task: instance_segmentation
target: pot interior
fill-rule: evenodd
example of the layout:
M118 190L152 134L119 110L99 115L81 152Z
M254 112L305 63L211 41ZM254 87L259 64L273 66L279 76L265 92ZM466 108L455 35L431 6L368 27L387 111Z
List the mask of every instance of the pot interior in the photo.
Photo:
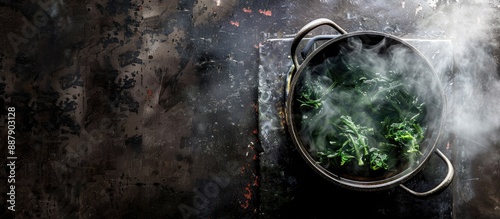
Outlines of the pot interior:
M380 33L365 32L347 34L327 42L311 54L303 63L292 80L290 94L287 100L289 124L294 142L306 160L315 170L337 181L343 180L356 183L388 182L402 180L416 172L433 152L440 133L445 105L444 96L439 79L427 60L412 46L394 37ZM402 124L406 124L406 130L418 131L418 124L422 128L420 141L404 140L404 134L394 137L396 131L404 131ZM416 141L418 150L409 152L408 144L415 148ZM396 118L400 118L400 126L394 125L398 123ZM420 135L414 134L415 139Z

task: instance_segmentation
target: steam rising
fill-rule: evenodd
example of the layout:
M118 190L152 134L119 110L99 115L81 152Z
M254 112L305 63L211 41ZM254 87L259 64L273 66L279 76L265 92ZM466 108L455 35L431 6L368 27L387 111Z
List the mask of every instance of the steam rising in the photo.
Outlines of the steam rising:
M474 141L481 145L487 145L491 141L500 141L498 133L500 125L500 100L498 96L500 92L500 84L498 70L493 52L499 49L498 34L499 27L498 20L499 9L493 7L486 1L471 1L467 6L455 4L438 8L442 13L436 13L424 21L419 29L432 30L436 28L445 30L445 37L452 40L454 47L454 60L455 68L453 84L453 92L449 99L449 106L453 112L449 129L454 134ZM474 152L477 147L469 147L470 152Z
M320 98L319 109L313 110L307 107L300 107L302 116L300 134L305 144L309 146L309 150L314 157L315 152L327 149L333 135L338 135L334 125L341 115L355 116L353 120L356 124L366 127L374 127L375 136L384 136L382 122L388 116L400 115L404 116L413 115L412 108L406 108L404 104L400 104L401 112L391 111L384 111L392 108L383 107L383 104L387 104L387 98L392 99L388 91L406 89L411 96L418 96L414 103L415 107L424 101L427 112L422 115L420 122L428 131L426 136L428 140L421 144L421 150L424 154L429 152L440 127L443 98L442 91L439 86L440 83L429 64L410 47L390 38L383 38L374 35L370 40L353 37L341 40L337 44L333 44L324 49L326 54L318 53L315 57L319 57L320 61L316 63L314 58L309 63L302 74L303 80L296 90L295 94L299 96L313 88L315 92L313 95ZM344 86L334 86L342 82L343 78L347 81L362 81L369 89L359 97L352 94L361 91L353 89L346 90ZM368 143L369 147L378 147L379 142L369 136ZM395 81L399 83L383 83L388 87L383 87L376 80ZM349 69L349 73L343 73L345 69ZM338 49L338 54L331 54ZM348 79L354 76L354 80ZM413 160L409 162L413 164Z
M498 96L500 92L499 66L500 60L500 2L485 0L470 0L466 1L405 1L404 7L393 7L399 5L402 1L354 1L340 2L333 7L314 7L314 2L306 3L311 5L293 7L290 13L298 18L289 22L296 26L302 26L305 21L315 19L319 16L324 15L331 19L349 32L374 30L394 35L402 38L419 39L443 39L450 40L453 46L453 74L443 76L443 72L449 72L449 65L438 63L435 69L441 78L444 86L453 92L446 93L447 105L446 125L443 130L445 135L451 133L458 137L471 140L478 144L465 147L468 156L473 157L478 154L493 149L490 145L500 143L500 100ZM316 34L331 34L331 29L326 27ZM338 12L344 10L347 11L346 15Z

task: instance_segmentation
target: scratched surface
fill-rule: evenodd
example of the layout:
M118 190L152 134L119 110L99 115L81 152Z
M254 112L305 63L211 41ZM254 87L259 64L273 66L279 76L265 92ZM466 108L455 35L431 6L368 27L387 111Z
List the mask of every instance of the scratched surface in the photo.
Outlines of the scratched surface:
M258 31L252 22L269 23L271 18L265 15L266 7L258 3L227 1L165 1L106 0L81 2L43 1L1 1L2 24L2 71L1 102L17 108L18 154L16 216L47 218L135 218L139 216L148 218L231 217L256 215L258 191L256 117L256 73L254 64L257 59ZM6 174L2 171L2 194L6 193ZM12 215L6 208L1 208L0 217ZM243 12L241 8L254 8L254 12ZM239 14L232 14L238 8Z
M456 29L463 36L472 33L491 32L493 37L479 37L473 41L492 57L489 72L498 71L500 52L497 45L486 42L499 42L498 0L468 1L348 1L326 0L315 1L185 0L87 0L81 1L31 0L0 0L0 137L0 163L7 164L6 125L6 106L16 106L16 213L6 209L6 196L2 195L1 218L66 218L284 218L302 209L298 215L310 216L329 208L328 204L310 206L323 191L310 192L309 187L328 187L301 162L291 163L294 150L283 149L281 142L270 142L265 136L273 133L279 136L287 133L282 129L262 130L262 111L267 106L260 104L261 72L275 68L279 71L268 75L279 82L288 62L262 69L266 61L260 56L271 48L268 39L288 37L296 32L308 21L321 17L333 19L348 31L373 30L410 38L459 38L451 32ZM450 136L449 155L457 166L455 182L441 197L443 201L416 201L396 188L379 194L383 197L393 199L384 206L380 202L367 210L382 215L404 216L414 212L431 217L448 217L451 210L456 218L494 218L500 216L499 155L498 127L486 138ZM491 13L466 14L473 22L450 30L447 24L434 25L434 21L447 21L441 15L455 15L477 5L472 12L487 8L497 13L493 24L482 29L472 28L489 19L480 16ZM483 85L490 81L498 81L498 77L472 77L478 90L487 91L492 87ZM0 171L0 194L8 193L8 171ZM268 150L279 150L283 154L292 153L289 161L270 154ZM449 96L475 103L469 92ZM468 87L466 80L454 80L453 88ZM280 120L266 120L268 127L280 127ZM370 196L365 200L366 206L378 201L380 197ZM473 70L466 63L456 68L464 73ZM331 29L321 28L313 34L331 33ZM267 107L273 113L279 112L280 105ZM332 188L324 194L345 192ZM282 44L279 55L284 55L287 50ZM490 113L490 120L496 121L495 113ZM311 209L304 209L304 203L308 203ZM452 196L454 209L449 209ZM483 54L477 51L472 57Z

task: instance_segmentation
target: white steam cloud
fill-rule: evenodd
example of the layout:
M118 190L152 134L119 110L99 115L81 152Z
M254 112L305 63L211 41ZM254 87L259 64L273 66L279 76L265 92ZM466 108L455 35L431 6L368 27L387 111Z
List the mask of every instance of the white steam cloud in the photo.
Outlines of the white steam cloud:
M497 20L499 10L487 0L481 1L471 1L467 3L444 5L435 9L439 11L426 19L420 24L419 30L445 29L445 37L451 39L454 47L454 63L455 67L453 83L453 91L450 97L448 106L451 114L449 130L457 136L471 140L481 145L485 145L489 142L499 140L498 131L500 127L500 97L500 84L498 70L493 52L499 49L498 34L499 25ZM469 150L473 151L472 146Z

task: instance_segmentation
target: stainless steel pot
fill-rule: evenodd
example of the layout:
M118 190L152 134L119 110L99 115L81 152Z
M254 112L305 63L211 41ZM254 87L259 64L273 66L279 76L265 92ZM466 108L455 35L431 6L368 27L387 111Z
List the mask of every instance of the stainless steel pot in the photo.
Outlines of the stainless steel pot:
M396 37L383 33L371 31L356 32L348 33L332 21L327 19L322 18L313 21L304 26L296 35L292 43L291 50L291 57L293 60L293 66L290 72L287 88L286 108L285 110L288 129L294 144L306 162L316 172L330 181L345 188L356 190L367 191L382 190L397 186L414 195L420 197L433 195L445 189L451 182L453 178L454 172L453 166L443 153L436 148L441 135L446 108L446 102L444 92L440 81L435 71L428 61L416 48L404 41ZM317 66L317 64L338 53L340 47L348 43L351 38L356 38L361 40L363 44L370 45L379 43L383 41L388 45L398 45L406 48L413 54L412 58L408 60L408 66L417 63L422 64L426 68L425 75L419 75L419 78L425 78L424 86L429 86L423 89L435 90L427 96L425 100L431 102L432 108L430 106L425 119L427 128L424 139L420 145L420 149L422 153L418 161L403 168L395 174L384 178L366 178L346 177L336 172L329 170L318 163L308 150L308 147L299 134L300 116L298 112L298 91L301 85L300 81L304 79L311 69ZM420 171L433 153L435 153L446 163L448 170L447 174L443 181L434 188L428 191L420 192L414 191L403 185L404 182L412 177ZM327 25L332 27L340 33L340 36L333 38L329 40L313 51L300 63L296 52L297 48L305 36L312 30L323 25Z

